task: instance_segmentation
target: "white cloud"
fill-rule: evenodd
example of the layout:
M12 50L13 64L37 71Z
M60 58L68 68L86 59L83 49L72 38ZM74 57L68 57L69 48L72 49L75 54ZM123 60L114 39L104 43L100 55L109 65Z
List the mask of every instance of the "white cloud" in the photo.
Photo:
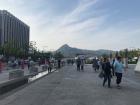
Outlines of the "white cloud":
M80 48L97 49L103 48L110 49L120 49L128 46L129 48L131 40L130 37L132 37L132 33L134 35L138 35L139 31L140 30L132 29L131 31L131 27L127 27L129 26L128 20L127 19L125 24L125 22L121 22L117 24L113 24L113 25L104 29L102 29L102 25L106 24L106 19L111 15L109 14L101 14L99 15L100 10L94 9L91 11L89 11L89 8L93 6L98 5L98 0L79 0L79 4L72 10L67 13L59 15L53 16L48 6L48 0L0 0L0 9L5 9L9 11L10 12L29 25L31 30L31 40L38 42L38 46L41 50L43 46L48 46L47 49L56 49L62 45L66 43L71 44L69 45L80 47ZM86 13L91 14L91 16L85 19L81 19L83 15L84 14L88 14ZM93 15L97 13L98 13L98 17ZM136 46L134 41L131 42L133 42L133 46ZM132 23L136 23L136 20L135 22Z
M93 30L94 30L104 21L104 17L92 18L92 17L84 21L83 21L76 23L72 23L79 21L78 19L80 15L84 13L88 8L89 6L94 5L96 0L95 0L93 1L80 2L80 3L74 10L67 14L63 16L59 16L53 19L54 18L49 19L51 18L45 20L44 19L44 17L42 17L42 19L41 23L45 23L43 29L40 29L42 30L38 32L39 35L37 39L40 39L40 41L38 41L40 49L44 43L45 43L53 48L57 48L61 45L67 43L73 44L73 40L76 40L84 34L86 34L86 31ZM47 25L46 21L50 22L49 23L49 25Z
M140 46L139 47L140 43L139 41L140 35L139 37L140 31L139 29L133 29L129 27L123 27L123 25L120 25L116 24L116 25L109 27L101 31L93 33L95 34L89 38L87 38L89 39L82 42L83 43L88 43L83 47L89 46L86 48L91 49L103 49L118 50L132 47L139 48ZM84 46L80 46L78 47L82 47Z

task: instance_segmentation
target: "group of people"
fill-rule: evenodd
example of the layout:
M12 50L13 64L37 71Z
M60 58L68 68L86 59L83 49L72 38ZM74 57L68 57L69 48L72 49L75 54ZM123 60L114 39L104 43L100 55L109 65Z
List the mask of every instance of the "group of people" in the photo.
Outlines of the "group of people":
M121 88L120 84L122 80L122 76L124 71L126 70L124 64L123 66L122 58L119 56L113 59L110 59L106 57L103 57L105 58L99 60L99 59L94 58L92 61L92 67L94 71L95 69L95 72L101 70L99 74L99 77L100 75L102 79L103 77L103 88L105 85L107 81L108 83L108 88L111 88L111 78L114 76L116 76L116 80L117 88ZM77 71L84 71L84 64L85 60L83 59L78 58L76 61L77 69Z
M25 67L25 63L24 59L17 59L13 60L9 60L8 62L8 66L13 68L17 68L21 67L21 69L24 69Z
M84 59L80 59L78 56L78 59L76 61L77 67L77 71L84 71L84 66L85 62Z
M101 63L99 59L94 58L92 61L92 66L96 73L97 70L99 70Z
M120 84L122 80L122 76L123 72L125 69L124 64L123 66L122 60L120 56L118 56L118 57L111 62L110 62L108 58L104 58L103 62L102 63L102 69L100 73L103 74L104 79L103 80L103 86L105 86L105 84L108 80L108 88L111 88L111 80L112 76L114 76L115 74L116 78L116 83L118 88L122 88L120 86Z
M45 65L47 65L48 73L51 73L52 71L53 66L52 61L48 59L48 60L45 61Z
M75 59L68 59L67 62L68 65L71 65L69 64L73 65L75 61L73 60Z
M46 60L45 61L45 65L47 66L48 72L49 74L52 70L54 66L54 68L57 67L59 69L66 64L65 63L65 62L60 59L59 59L55 61L48 59Z
M14 60L10 60L8 61L8 65L7 66L10 67L15 68L19 68L24 69L25 68L25 64L23 59L18 60L20 59L16 60L18 59ZM5 70L6 64L5 66L5 62L1 59L0 60L0 74L4 68Z

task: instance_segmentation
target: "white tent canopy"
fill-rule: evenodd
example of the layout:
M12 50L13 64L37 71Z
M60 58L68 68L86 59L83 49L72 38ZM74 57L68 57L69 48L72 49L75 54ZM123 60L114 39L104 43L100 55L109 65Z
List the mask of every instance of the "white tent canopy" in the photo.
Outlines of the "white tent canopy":
M140 72L140 56L139 59L135 69L136 72Z

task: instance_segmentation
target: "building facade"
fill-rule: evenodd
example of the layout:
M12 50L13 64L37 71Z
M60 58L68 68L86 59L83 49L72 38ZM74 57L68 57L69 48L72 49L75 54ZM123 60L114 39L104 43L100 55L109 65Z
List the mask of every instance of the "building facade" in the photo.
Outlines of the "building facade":
M13 15L7 11L5 10L0 10L0 46L5 46L3 45L8 44L12 46L14 47L12 48L19 48L25 51L26 50L27 52L28 48L27 46L29 46L29 41L30 27L17 18Z

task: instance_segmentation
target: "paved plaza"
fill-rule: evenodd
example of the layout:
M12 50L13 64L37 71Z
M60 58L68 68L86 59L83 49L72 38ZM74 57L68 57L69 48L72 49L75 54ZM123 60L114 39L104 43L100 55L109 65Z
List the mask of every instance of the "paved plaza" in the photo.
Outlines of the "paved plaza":
M124 77L122 83L122 88L117 90L115 82L115 77L113 77L112 82L112 88L102 87L102 81L103 80L98 77L98 73L93 71L91 65L85 65L85 70L84 72L80 72L76 71L76 67L74 66L66 66L61 69L58 70L53 73L42 78L33 83L30 84L21 89L17 89L17 91L9 93L7 96L0 96L0 105L140 105L140 75L137 74L137 75L133 72L134 70L135 65L129 65L129 70L124 75Z

